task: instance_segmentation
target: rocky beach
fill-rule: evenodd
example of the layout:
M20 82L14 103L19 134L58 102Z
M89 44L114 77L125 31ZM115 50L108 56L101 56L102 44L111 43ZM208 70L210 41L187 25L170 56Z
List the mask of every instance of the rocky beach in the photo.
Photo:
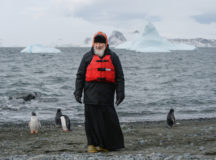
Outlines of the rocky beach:
M54 122L42 121L42 127L38 135L31 135L28 126L27 122L22 124L10 123L0 123L0 138L1 142L0 149L0 159L29 159L33 160L65 159L128 159L156 159L179 159L177 160L186 159L216 159L216 119L195 119L193 120L179 120L173 128L169 128L164 121L121 123L121 126L124 134L125 142L125 148L119 151L103 153L87 154L87 148L84 127L83 123L72 123L70 132L64 132L60 129L55 127Z

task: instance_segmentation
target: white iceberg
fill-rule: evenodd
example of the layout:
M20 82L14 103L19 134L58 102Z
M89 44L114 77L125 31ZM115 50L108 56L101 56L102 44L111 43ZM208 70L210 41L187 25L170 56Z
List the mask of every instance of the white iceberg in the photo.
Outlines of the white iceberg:
M33 44L35 45L31 45L27 47L22 50L21 49L21 53L58 53L62 52L58 49L45 46L38 44Z
M144 32L136 38L130 41L128 41L124 43L117 46L116 48L123 49L133 50L139 52L169 52L172 50L191 50L195 49L195 47L190 45L185 44L181 44L173 43L164 38L160 36L153 24L149 23L145 26Z

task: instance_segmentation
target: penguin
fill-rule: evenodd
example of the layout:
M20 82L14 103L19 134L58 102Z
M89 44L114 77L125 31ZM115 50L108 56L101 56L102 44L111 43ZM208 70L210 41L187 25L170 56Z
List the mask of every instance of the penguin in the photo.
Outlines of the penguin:
M35 134L33 133L38 134L38 131L41 126L41 124L38 118L37 117L35 112L32 112L31 121L30 119L29 125L31 134Z
M68 116L64 115L63 115L60 117L61 121L62 128L64 132L70 131L70 120Z
M70 131L70 120L68 116L62 114L61 109L57 109L57 111L55 119L55 123L57 128L58 128L62 127L63 131L68 132L66 131Z
M170 125L171 129L175 123L174 109L171 108L167 116L167 123L169 127Z
M60 118L62 115L61 109L57 109L57 111L55 119L56 128L60 128L61 126L61 119Z

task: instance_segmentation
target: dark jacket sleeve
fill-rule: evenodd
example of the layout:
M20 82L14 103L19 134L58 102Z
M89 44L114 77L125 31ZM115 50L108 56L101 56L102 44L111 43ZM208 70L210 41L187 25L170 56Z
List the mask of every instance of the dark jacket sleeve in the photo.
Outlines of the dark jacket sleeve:
M75 84L75 88L74 95L80 97L82 97L82 92L85 84L85 80L86 66L87 65L86 62L86 54L85 54L82 59L79 67L78 70Z
M115 73L116 81L116 93L117 99L119 98L123 98L124 100L125 94L125 84L124 75L121 63L118 56L113 52L113 56L112 60L114 65L116 74Z

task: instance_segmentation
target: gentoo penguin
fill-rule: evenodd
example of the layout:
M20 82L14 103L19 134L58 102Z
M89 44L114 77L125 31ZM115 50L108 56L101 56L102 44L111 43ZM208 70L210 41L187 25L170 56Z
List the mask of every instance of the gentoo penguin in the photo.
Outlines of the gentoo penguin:
M167 124L172 128L175 122L174 109L170 109L170 110L167 116Z
M37 134L38 132L38 130L41 126L41 124L38 118L37 117L35 112L32 112L31 121L30 119L29 125L31 133L31 134L35 134L33 133Z
M70 120L68 116L62 114L61 109L57 109L57 111L55 119L56 126L57 128L62 127L63 131L65 131L65 132L69 130L70 130Z

